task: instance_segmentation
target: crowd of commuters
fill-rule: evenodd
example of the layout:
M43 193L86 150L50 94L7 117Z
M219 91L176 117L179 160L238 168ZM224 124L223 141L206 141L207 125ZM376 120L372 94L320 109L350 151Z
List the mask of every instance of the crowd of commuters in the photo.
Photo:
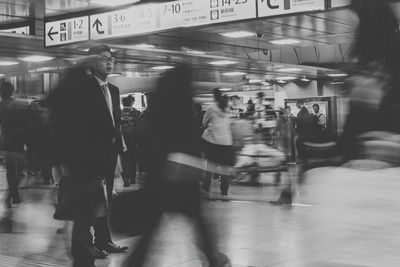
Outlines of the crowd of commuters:
M123 266L142 266L151 240L164 212L169 211L178 212L188 217L196 227L199 247L207 257L211 266L219 266L212 233L203 222L200 202L201 190L209 192L214 178L220 180L220 195L228 195L230 180L230 167L235 164L234 120L276 120L278 135L281 139L280 146L290 161L302 160L307 157L304 142L326 142L330 137L329 117L322 112L318 102L307 108L303 100L296 100L297 116L292 113L293 106L287 105L282 110L273 110L260 91L256 96L255 104L251 98L245 105L238 95L226 96L217 88L213 90L214 102L203 111L201 104L192 102L191 78L191 67L182 65L168 71L160 79L154 92L148 95L148 107L142 113L132 107L136 99L132 96L123 97L121 110L119 89L106 80L114 67L114 56L109 46L97 45L89 49L89 57L85 63L70 70L61 85L52 92L44 105L36 103L30 107L27 103L13 98L14 86L6 81L1 88L0 117L2 155L5 161L8 192L3 202L8 209L21 201L18 188L24 163L28 158L31 170L40 171L45 183L51 182L51 168L62 184L69 187L67 191L71 213L60 216L65 220L74 221L71 249L75 267L93 267L96 258L105 258L110 253L125 252L129 247L116 245L112 240L109 225L109 211L114 195L114 177L119 156L122 167L121 174L125 188L137 182L137 172L145 172L144 187L149 200L145 207L151 210L147 226L139 242L126 259ZM350 111L338 143L345 161L358 158L360 154L360 135L381 130L391 134L400 134L400 126L397 116L399 112L399 88L400 41L397 21L388 5L380 0L352 0L352 7L360 20L351 55L356 63L352 71L350 99ZM198 163L197 169L206 169L197 177L182 177L188 174L179 169L174 179L170 179L174 164L185 165L188 158ZM203 155L208 165L200 167ZM263 135L267 132L255 128L257 134ZM51 146L44 146L46 139Z

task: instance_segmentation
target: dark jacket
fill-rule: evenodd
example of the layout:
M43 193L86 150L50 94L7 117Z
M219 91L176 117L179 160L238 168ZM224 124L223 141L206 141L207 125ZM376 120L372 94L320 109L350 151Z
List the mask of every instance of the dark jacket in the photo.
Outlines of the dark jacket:
M84 177L95 177L108 175L115 166L114 160L109 157L115 155L114 151L122 152L122 141L120 129L121 123L121 113L120 106L119 89L111 84L109 86L113 107L113 114L115 125L113 124L105 98L97 81L95 78L86 74L85 70L79 68L70 70L65 81L61 85L50 97L51 117L53 129L54 155L59 164L65 164L76 170L83 171L88 174Z
M17 152L24 152L24 145L27 145L28 141L28 137L30 129L30 121L29 106L27 102L25 102L11 98L5 99L0 102L0 119L1 135L0 133L1 141L1 150Z

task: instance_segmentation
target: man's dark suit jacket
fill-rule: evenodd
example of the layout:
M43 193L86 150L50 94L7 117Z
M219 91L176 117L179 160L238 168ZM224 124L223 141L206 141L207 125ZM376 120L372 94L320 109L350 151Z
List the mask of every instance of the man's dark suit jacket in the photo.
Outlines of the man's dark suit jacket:
M121 116L119 90L115 85L108 84L112 100L115 125L113 124L106 101L99 84L95 77L89 75L82 69L73 69L68 74L62 85L58 88L50 99L52 111L54 145L56 161L60 164L65 164L74 170L82 172L83 176L88 178L105 177L109 176L115 168L116 154L122 152L122 141L120 129L121 121Z
M311 129L311 124L312 120L308 110L307 108L303 106L298 113L295 122L296 122L296 126L297 134L302 137L307 137L308 134L309 136Z

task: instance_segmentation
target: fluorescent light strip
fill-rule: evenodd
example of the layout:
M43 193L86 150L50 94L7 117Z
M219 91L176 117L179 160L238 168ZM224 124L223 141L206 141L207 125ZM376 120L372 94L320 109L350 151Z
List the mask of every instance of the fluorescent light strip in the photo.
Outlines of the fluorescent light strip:
M139 48L144 48L151 49L156 47L154 45L146 44L136 44L138 45L134 45L134 47Z
M225 76L239 76L246 75L246 73L242 72L227 72L222 74Z
M283 45L296 44L300 43L300 41L296 39L280 39L282 40L277 40L269 41L270 43L279 45Z
M151 69L156 70L165 70L175 68L172 66L154 66L156 67L152 67Z
M218 90L223 91L230 91L233 89L231 88L221 88Z
M205 52L194 50L186 50L187 53L191 54L202 55L207 54Z
M251 79L247 82L252 83L261 83L262 81L263 80L255 79Z
M209 62L209 64L214 65L220 66L225 65L230 65L238 63L235 61L226 60L222 60L220 61L215 61Z
M231 32L219 34L225 37L234 38L240 38L252 36L255 36L255 33L246 31L234 31L236 32Z
M281 68L283 69L278 69L279 72L299 72L303 70L299 68Z
M348 75L349 74L341 73L332 73L327 75L330 77L347 77Z
M306 82L310 82L310 80L305 77L304 76L301 80L301 81Z
M276 77L276 80L280 80L284 81L297 79L297 77L293 76L285 76L281 77Z
M53 59L54 57L43 56L35 55L31 55L33 56L29 56L22 58L19 59L25 61L30 62L43 62L48 61Z
M8 66L15 65L19 64L19 62L9 61L0 61L0 66Z

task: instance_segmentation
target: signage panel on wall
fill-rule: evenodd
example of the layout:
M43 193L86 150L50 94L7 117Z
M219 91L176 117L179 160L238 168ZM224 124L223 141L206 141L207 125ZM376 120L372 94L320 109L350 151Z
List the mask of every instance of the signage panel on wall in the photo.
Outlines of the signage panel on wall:
M258 0L258 17L265 17L279 15L304 12L312 11L325 10L325 0Z
M50 22L45 22L45 46L52 46L59 45L81 41L85 41L89 40L89 28L88 24L89 20L88 16L80 17Z
M351 0L331 0L331 4L330 7L333 8L348 6L351 4Z
M29 36L30 32L30 27L28 26L25 26L21 27L12 28L4 29L0 29L0 32L14 33L17 34L28 34Z

